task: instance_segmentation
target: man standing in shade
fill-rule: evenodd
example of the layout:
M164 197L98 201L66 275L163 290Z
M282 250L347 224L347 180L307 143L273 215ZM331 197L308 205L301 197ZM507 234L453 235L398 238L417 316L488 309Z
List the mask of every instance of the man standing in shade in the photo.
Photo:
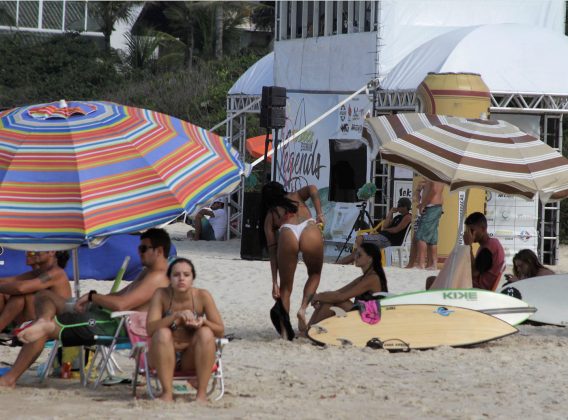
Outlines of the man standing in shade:
M417 251L415 268L437 270L437 256L438 228L440 219L442 214L443 195L444 183L427 180L422 193L422 199L418 208L420 219L419 226L415 236Z

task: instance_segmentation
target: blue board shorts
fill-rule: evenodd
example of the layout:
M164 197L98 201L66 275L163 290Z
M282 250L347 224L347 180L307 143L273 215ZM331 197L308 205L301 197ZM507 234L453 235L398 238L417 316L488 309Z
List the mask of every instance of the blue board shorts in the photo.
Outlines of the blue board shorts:
M443 213L442 209L442 205L435 205L433 206L427 207L421 216L419 226L415 237L416 241L423 241L430 245L436 245L438 241L438 229L440 218Z

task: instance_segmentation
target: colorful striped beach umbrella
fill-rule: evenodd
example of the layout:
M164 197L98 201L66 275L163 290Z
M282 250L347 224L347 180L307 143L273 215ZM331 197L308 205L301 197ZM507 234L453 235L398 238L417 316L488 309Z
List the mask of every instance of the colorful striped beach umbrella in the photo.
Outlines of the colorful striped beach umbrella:
M403 113L394 115L371 118L366 121L365 127L370 136L375 136L381 145L380 149L381 159L392 164L406 166L432 180L442 182L450 186L451 191L475 187L479 187L528 198L533 198L537 193L543 202L558 200L568 197L568 160L557 151L544 143L539 139L520 130L515 126L501 120L485 120L416 113Z
M17 108L0 113L0 244L17 249L68 249L100 237L141 230L171 221L184 212L192 213L199 207L233 190L239 183L244 166L226 139L184 121L156 112L105 102L66 102L55 103Z

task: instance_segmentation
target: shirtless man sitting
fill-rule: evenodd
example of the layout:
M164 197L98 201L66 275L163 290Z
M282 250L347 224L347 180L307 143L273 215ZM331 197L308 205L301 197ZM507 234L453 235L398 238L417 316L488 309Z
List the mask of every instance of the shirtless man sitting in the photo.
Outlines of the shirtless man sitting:
M30 266L32 270L16 276L0 278L0 332L4 331L14 320L18 324L35 318L34 301L34 293L43 290L49 290L63 299L69 299L72 293L68 277L64 269L69 258L68 251L27 251L26 256L26 264Z
M137 279L118 292L104 295L92 290L78 299L73 312L65 312L65 300L51 291L41 291L36 296L36 321L19 333L18 338L24 344L11 370L0 378L0 386L14 387L18 379L40 355L47 340L60 338L63 346L93 345L95 335L105 335L114 334L118 321L110 318L110 314L100 308L112 311L122 311L126 310L147 311L152 296L158 288L166 287L170 284L166 273L171 242L167 232L162 229L150 229L141 235L138 249L142 265L145 267ZM90 302L92 307L88 308Z

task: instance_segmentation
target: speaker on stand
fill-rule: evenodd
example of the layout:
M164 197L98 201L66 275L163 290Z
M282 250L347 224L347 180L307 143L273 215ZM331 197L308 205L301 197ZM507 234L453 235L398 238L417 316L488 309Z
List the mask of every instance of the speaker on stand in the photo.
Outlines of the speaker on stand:
M264 176L264 181L268 180L267 154L269 141L268 135L271 130L275 130L273 145L274 152L273 157L273 165L274 171L272 177L274 181L276 177L278 140L279 130L285 127L286 119L286 88L275 86L263 86L262 91L260 121L260 126L267 130L265 145Z

